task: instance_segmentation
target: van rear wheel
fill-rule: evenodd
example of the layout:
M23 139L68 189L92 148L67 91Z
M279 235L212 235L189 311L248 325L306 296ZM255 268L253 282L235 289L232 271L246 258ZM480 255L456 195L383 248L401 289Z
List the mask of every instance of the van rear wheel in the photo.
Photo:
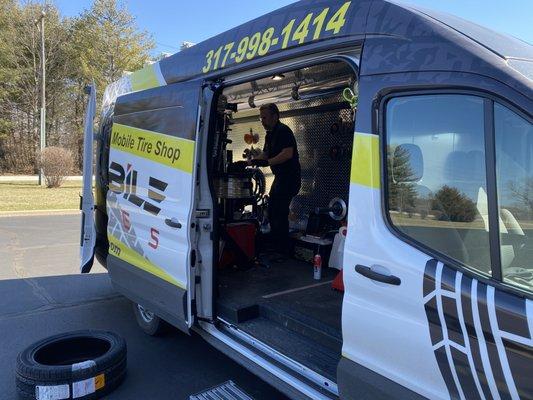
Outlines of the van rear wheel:
M163 320L148 309L141 305L136 303L132 303L133 309L137 323L142 330L147 334L153 336L157 336L163 333L168 330L168 324Z

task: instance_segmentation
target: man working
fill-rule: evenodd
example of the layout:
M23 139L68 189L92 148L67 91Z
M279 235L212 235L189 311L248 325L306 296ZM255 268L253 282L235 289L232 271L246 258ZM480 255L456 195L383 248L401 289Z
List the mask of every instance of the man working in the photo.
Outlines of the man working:
M289 127L279 121L279 109L275 104L269 103L260 107L260 120L266 131L265 143L262 154L251 160L249 164L264 167L269 165L275 178L270 190L268 210L271 228L271 235L277 250L282 253L287 253L289 240L288 235L289 225L288 221L289 207L293 197L299 192L301 184L301 170L296 141L293 133Z

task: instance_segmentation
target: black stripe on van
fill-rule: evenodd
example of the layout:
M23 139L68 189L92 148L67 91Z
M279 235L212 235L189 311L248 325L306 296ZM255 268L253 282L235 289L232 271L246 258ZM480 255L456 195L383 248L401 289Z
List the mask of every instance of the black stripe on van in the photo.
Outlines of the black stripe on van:
M445 321L449 340L461 346L465 346L462 330L458 315L457 307L455 299L446 296L442 296L442 301L444 316Z
M436 268L438 261L433 258L426 263L425 271L423 283L423 296L426 297L427 295L435 290L435 284Z
M526 315L526 300L499 290L495 290L495 303L502 306L496 307L496 313L499 329L502 331L517 335L522 337L531 339L531 333L529 330L528 321Z
M434 351L435 355L439 368L448 390L450 395L450 399L460 399L459 391L455 383L446 352L446 346L442 346Z
M533 399L533 393L532 364L532 347L506 339L502 339L503 343L506 350L506 354L509 365L518 394L521 399Z
M458 398L461 389L467 399L493 399L490 387L496 388L502 400L509 399L516 395L521 398L533 399L533 381L531 377L533 362L533 334L530 330L532 315L528 315L533 309L530 300L494 289L494 304L488 304L488 286L464 274L457 286L451 286L455 279L457 272L444 264L441 276L436 277L437 261L432 259L426 263L423 285L424 304L432 345L437 347L434 352L439 369L452 399ZM439 298L443 306L444 321L439 317L437 306ZM497 322L490 320L489 313L496 316ZM444 340L444 328L447 332L448 341ZM461 388L456 387L455 375ZM459 313L459 301L463 314ZM480 328L482 337L477 337ZM507 383L506 376L512 380ZM484 358L489 363L483 364ZM497 343L504 344L498 348ZM472 301L473 294L476 301Z
M473 280L469 277L463 275L461 282L461 300L463 315L465 326L467 332L466 339L468 341L472 358L474 364L473 368L476 372L478 380L485 398L489 399L492 397L489 389L486 375L483 367L479 345L480 345L475 328L474 319L472 309L472 298L471 293ZM475 395L478 395L477 390Z
M469 394L464 396L470 400L481 400L481 397L478 392L472 373L467 354L451 346L451 354L460 385L464 393L468 393Z
M490 324L489 314L487 300L487 285L480 282L478 282L478 288L477 292L480 323L484 334L486 350L488 355L492 372L497 388L502 400L510 399L509 390L506 383L501 364L491 325Z

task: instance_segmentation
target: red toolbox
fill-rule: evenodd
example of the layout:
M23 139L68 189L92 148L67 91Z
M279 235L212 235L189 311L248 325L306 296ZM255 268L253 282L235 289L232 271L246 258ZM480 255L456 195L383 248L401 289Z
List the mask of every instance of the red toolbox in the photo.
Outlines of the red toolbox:
M238 259L236 252L238 251L245 255L248 261L251 261L255 256L255 245L256 225L252 222L237 222L233 223L228 223L225 227L226 234L234 243L228 243L228 240L224 240L224 246L221 250L221 253L219 267L223 268L237 263ZM236 246L239 249L235 249Z

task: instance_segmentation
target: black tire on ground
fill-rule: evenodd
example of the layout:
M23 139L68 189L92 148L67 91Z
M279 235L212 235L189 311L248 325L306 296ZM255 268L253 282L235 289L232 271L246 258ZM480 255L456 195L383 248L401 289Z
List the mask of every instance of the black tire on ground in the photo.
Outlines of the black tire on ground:
M152 312L137 303L133 302L132 304L133 310L137 323L143 332L151 336L157 336L163 334L169 330L169 325L162 319L156 315Z
M89 400L98 399L114 390L123 380L126 374L127 354L126 343L123 338L112 332L102 331L85 330L60 334L39 341L33 344L20 353L17 359L16 374L16 385L19 398L37 400L52 398Z

